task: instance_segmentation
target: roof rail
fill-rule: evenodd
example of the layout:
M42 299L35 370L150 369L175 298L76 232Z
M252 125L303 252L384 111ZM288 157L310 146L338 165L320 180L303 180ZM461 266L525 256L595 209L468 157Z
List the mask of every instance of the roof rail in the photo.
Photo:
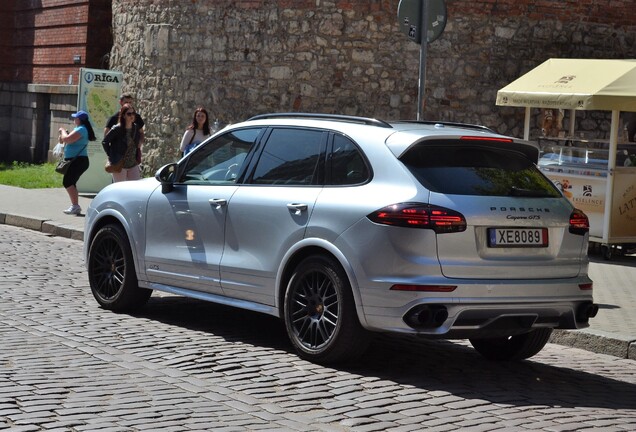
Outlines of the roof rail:
M495 133L492 129L482 125L471 124L465 123L456 122L438 121L416 120L401 120L394 123L411 123L420 124L435 125L440 124L440 125L456 127L472 129L482 130L490 132Z
M343 115L334 114L312 113L295 113L291 112L289 113L276 113L256 115L248 119L248 121L255 120L278 118L289 118L310 119L329 120L333 120L370 125L386 128L393 128L390 124L384 121L373 118Z

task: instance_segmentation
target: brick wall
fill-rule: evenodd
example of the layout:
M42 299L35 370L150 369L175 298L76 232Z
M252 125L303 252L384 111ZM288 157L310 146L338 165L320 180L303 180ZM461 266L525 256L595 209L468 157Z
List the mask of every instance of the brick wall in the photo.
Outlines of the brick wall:
M77 84L79 67L101 68L108 64L103 60L108 57L112 43L110 23L111 19L110 0L3 0L0 10L6 11L0 20L4 20L0 33L10 55L0 57L0 81L45 84L68 84L71 75L73 84ZM79 61L74 60L75 56L79 56Z
M55 144L57 127L68 124L69 113L76 110L77 84L80 67L107 69L109 52L112 45L111 28L111 0L1 0L0 5L0 160L39 162L49 159L49 148ZM80 60L74 61L76 55Z
M16 62L13 57L16 51L12 46L13 22L13 13L17 0L5 0L0 3L0 82L10 80L15 76L11 66Z

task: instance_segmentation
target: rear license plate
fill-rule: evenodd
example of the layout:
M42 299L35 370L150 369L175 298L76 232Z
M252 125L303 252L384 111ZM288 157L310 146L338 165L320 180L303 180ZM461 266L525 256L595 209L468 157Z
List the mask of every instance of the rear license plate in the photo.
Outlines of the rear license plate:
M548 247L548 230L545 228L488 228L488 247Z

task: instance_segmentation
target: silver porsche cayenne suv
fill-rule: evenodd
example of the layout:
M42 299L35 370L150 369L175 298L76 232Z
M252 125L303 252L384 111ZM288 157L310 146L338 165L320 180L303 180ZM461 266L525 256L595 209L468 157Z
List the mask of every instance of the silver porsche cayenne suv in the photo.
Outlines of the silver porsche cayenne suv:
M161 167L153 178L109 185L94 198L87 212L84 251L92 293L101 307L118 312L132 311L146 304L153 289L273 315L284 320L289 338L301 357L320 363L348 362L363 353L375 333L387 333L451 339L468 339L479 353L492 360L518 360L533 356L545 346L553 330L585 328L597 311L588 274L588 221L537 168L538 148L531 143L504 136L480 126L440 122L388 121L367 118L322 114L278 113L257 116L219 131L178 162Z

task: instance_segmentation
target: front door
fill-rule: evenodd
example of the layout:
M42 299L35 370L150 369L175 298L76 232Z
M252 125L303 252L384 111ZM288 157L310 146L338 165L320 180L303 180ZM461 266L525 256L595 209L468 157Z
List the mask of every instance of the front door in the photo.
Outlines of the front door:
M183 160L176 171L177 178L171 190L164 192L159 187L149 200L147 212L145 260L147 277L150 282L191 289L217 294L223 294L220 283L219 267L225 243L225 226L229 202L238 188L237 180L249 153L252 149L262 128L252 128L231 131L202 143Z

